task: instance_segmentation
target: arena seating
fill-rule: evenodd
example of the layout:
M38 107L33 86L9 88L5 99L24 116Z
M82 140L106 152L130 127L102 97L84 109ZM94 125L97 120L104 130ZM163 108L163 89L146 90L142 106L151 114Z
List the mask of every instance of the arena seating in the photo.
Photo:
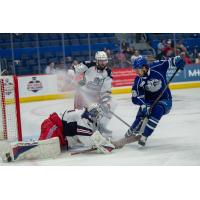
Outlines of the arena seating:
M28 74L33 70L38 68L38 59L37 54L39 50L41 68L42 72L49 62L60 62L63 58L62 34L58 33L41 33L37 34L31 33L24 33L22 34L12 34L13 39L14 55L15 60L20 60L21 64L18 66L16 68L17 73L24 74ZM88 51L88 33L64 33L65 57L69 56L80 61L84 60L89 58ZM91 33L89 36L90 40L92 55L93 55L95 51L100 50L107 48L115 52L119 50L118 40L113 33ZM12 65L12 60L11 39L9 33L0 33L0 59L6 59L8 65ZM39 49L37 47L37 36L39 43Z
M200 34L190 33L176 33L175 36L176 42L181 41L183 44L187 49L190 53L194 48L197 48L199 52L200 50ZM147 34L150 45L156 50L157 50L157 46L158 44L161 40L165 40L169 39L174 40L174 34L170 33L160 33L154 34L150 33L152 34Z

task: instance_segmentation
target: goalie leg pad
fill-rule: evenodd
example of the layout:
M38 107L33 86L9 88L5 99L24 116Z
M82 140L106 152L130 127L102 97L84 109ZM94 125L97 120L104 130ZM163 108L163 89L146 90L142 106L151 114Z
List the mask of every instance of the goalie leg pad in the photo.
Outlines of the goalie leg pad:
M33 142L20 142L13 144L8 145L6 149L4 149L4 153L2 156L3 161L7 161L8 162L12 160L12 161L21 160L39 159L56 158L61 152L59 141L59 138L57 137L49 139ZM8 159L11 157L11 160Z

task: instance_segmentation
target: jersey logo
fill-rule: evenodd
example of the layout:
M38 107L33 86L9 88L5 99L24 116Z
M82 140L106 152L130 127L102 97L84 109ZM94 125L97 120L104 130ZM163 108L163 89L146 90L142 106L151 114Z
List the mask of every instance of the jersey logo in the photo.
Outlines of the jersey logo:
M94 77L96 78L92 81L89 81L87 84L87 88L92 89L96 90L94 89L100 89L103 84L103 82L104 80L98 77Z
M103 83L103 79L99 78L100 77L95 77L94 81L93 81L95 85L102 85Z
M145 89L150 92L156 92L160 90L162 86L162 81L157 79L150 79L149 81L148 79L146 86L145 84Z

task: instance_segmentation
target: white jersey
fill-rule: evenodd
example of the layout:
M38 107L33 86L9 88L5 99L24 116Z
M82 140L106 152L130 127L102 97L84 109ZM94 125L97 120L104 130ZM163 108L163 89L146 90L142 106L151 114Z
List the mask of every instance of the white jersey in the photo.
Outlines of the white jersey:
M97 125L92 121L85 116L84 115L84 111L86 110L82 109L84 110L73 110L67 111L63 114L62 118L64 131L64 135L67 136L82 135L89 136L93 134L97 129Z
M100 94L99 95L101 96L106 94L104 93L111 94L112 81L111 70L107 68L103 70L98 70L95 64L95 62L85 62L75 66L75 72L76 74L80 74L83 73L84 75L83 80L81 86L81 90L85 91L83 92L90 95Z
M82 109L84 110L74 110L66 111L63 115L62 119L63 127L63 133L65 137L66 139L67 137L69 147L73 147L81 144L83 145L90 146L92 145L90 138L90 136L92 136L94 132L98 130L97 125L97 124L93 122L85 116L84 115L84 111L86 110ZM84 137L87 136L89 137Z

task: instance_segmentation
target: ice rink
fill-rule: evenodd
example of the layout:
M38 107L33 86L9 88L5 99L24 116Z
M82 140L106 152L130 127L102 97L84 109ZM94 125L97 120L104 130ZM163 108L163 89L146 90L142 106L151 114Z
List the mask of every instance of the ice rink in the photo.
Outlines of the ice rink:
M172 91L173 99L173 107L170 113L162 118L158 126L152 136L148 139L146 147L142 148L136 144L138 143L126 145L123 149L115 150L109 155L105 155L93 153L69 156L67 152L61 154L57 159L23 161L8 163L0 163L0 165L77 165L81 166L88 165L118 165L125 166L146 165L150 166L155 165L200 165L200 88L194 89L174 90ZM28 138L37 138L40 132L40 124L50 113L55 112L60 113L67 109L73 108L73 99L67 99L65 100L47 101L31 103L25 103L21 105L21 109L23 132L23 136L25 140ZM131 124L136 114L138 107L132 104L131 99L131 94L127 94L123 95L114 95L113 97L116 101L118 105L115 113L119 115L124 120ZM109 124L108 128L113 129L113 138L116 139L122 137L128 128L114 117L113 117Z

